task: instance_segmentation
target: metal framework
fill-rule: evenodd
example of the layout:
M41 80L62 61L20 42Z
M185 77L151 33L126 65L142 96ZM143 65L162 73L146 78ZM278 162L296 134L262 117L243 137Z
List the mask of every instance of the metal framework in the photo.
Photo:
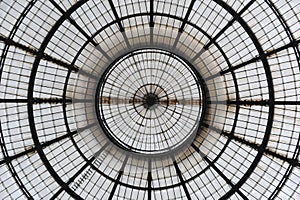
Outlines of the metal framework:
M300 163L299 159L300 129L299 116L300 61L299 40L300 2L296 0L289 1L275 0L239 0L235 1L219 0L157 0L122 1L70 0L17 0L0 1L0 178L0 194L3 199L193 199L300 199Z

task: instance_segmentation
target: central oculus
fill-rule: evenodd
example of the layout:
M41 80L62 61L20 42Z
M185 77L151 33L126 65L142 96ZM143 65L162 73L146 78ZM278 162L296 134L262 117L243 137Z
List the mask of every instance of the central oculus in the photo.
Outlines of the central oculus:
M96 98L96 108L98 119L104 134L106 134L110 141L126 151L146 155L155 155L168 154L182 148L188 147L196 134L201 120L202 112L202 95L201 77L195 68L186 61L173 53L167 51L155 49L143 49L129 53L118 59L105 70L98 83Z
M155 104L156 106L159 102L159 100L157 95L153 93L149 93L149 94L144 95L143 102L144 108L151 109L155 107Z

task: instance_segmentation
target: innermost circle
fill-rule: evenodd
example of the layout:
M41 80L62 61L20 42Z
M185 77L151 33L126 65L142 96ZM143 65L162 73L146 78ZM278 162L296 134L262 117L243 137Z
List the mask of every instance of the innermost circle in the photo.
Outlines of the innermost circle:
M153 109L158 102L158 97L157 95L153 93L148 93L150 94L146 94L144 97L143 102L144 108L151 109Z
M100 79L98 84L96 100L96 109L99 122L105 134L110 141L119 147L127 151L147 155L154 155L169 154L189 145L196 133L202 116L203 94L202 78L192 65L175 54L166 51L155 49L142 49L127 54L117 60L106 69Z

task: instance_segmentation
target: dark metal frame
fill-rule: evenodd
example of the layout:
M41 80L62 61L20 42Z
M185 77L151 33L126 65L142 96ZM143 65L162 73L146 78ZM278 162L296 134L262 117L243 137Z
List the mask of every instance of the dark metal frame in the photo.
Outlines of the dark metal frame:
M117 146L122 149L129 152L134 152L133 150L125 148L120 142L113 138L107 129L108 126L105 121L105 117L103 115L103 109L100 114L101 107L100 109L99 105L102 103L100 97L103 96L103 92L101 88L102 86L106 81L106 77L109 70L120 60L130 56L130 57L135 55L137 54L141 54L144 52L139 52L139 50L147 50L151 53L152 48L154 53L156 49L157 50L163 50L163 52L158 52L163 55L168 55L175 58L177 57L183 61L188 65L190 69L196 76L198 85L197 86L202 93L202 97L203 97L201 105L203 108L203 110L200 117L201 121L199 122L200 126L198 127L198 131L201 127L201 123L205 116L205 111L206 103L209 98L208 90L203 79L194 66L187 60L181 56L179 55L174 54L171 52L166 51L166 53L164 49L154 48L150 47L150 49L147 48L137 49L133 51L129 52L124 55L123 55L118 58L106 68L98 82L97 91L95 97L95 104L97 116L99 123L102 128L103 131L110 140L111 141ZM181 146L177 147L174 151L177 151L177 149L182 149L185 144L184 142ZM155 156L164 156L159 154Z
M48 170L52 176L62 187L52 198L56 197L63 191L67 191L73 198L80 198L74 191L70 189L69 184L72 182L89 166L112 181L115 181L114 190L119 184L129 187L142 190L147 190L149 199L151 198L151 191L164 189L178 186L178 184L168 187L161 187L155 188L151 186L151 171L147 178L148 184L147 188L140 187L133 187L120 181L122 174L122 169L116 180L113 179L99 171L92 163L95 157L88 159L83 154L72 137L78 131L71 131L69 127L66 111L66 105L73 102L66 95L70 73L77 73L80 69L74 65L76 60L84 48L88 43L92 43L108 60L112 60L98 45L93 38L100 32L114 24L118 24L120 30L123 34L127 45L130 49L130 44L125 34L126 31L122 25L122 20L140 16L150 16L149 26L154 28L154 16L163 16L179 20L182 22L179 28L177 37L173 47L175 48L183 31L186 24L190 25L207 36L210 40L193 60L197 59L205 50L208 50L211 45L215 45L219 50L228 64L228 68L219 72L219 73L205 79L208 80L231 73L235 85L236 99L225 102L216 102L206 101L207 106L214 103L219 104L224 103L228 105L235 105L235 119L230 133L222 130L218 130L222 135L226 136L228 140L220 154L213 161L204 156L204 160L208 163L207 169L211 167L232 187L230 191L221 198L226 200L236 192L243 198L247 199L240 189L253 172L264 153L284 161L290 164L289 168L278 186L271 196L273 198L278 194L292 172L292 168L300 166L300 164L297 158L299 154L299 142L293 158L288 158L267 149L266 148L271 132L273 122L275 105L300 105L299 101L276 101L274 95L273 83L270 68L268 62L268 57L290 48L293 48L299 65L299 59L300 55L298 47L300 41L295 39L291 31L275 6L270 0L266 1L281 22L290 38L291 42L283 46L268 52L264 52L258 40L253 32L241 16L256 0L252 0L238 13L221 0L214 1L232 15L233 19L219 32L213 37L211 37L194 24L188 21L195 1L193 0L190 5L184 19L164 13L154 13L154 0L150 0L150 13L141 13L123 17L118 16L115 6L111 0L109 1L115 20L101 28L95 35L89 36L70 16L74 11L87 2L86 0L80 1L66 11L57 4L54 0L49 1L63 14L49 32L39 49L35 49L31 47L18 43L13 40L14 35L25 16L36 1L30 2L19 19L9 37L0 36L0 41L6 44L0 61L1 71L3 68L4 62L9 46L13 46L31 54L36 56L31 75L30 80L27 99L1 99L0 103L27 103L29 117L30 127L35 146L25 151L13 156L9 156L5 147L4 138L1 138L1 147L5 157L0 162L0 164L7 164L17 183L27 198L33 198L15 172L11 161L31 152L37 152ZM54 170L42 149L65 138L70 138L77 150L87 163L71 178L65 183ZM239 182L234 185L214 164L224 151L229 142L233 140L257 150L257 154L253 162ZM218 45L217 40L227 28L237 21L248 34L260 55L233 67L222 48ZM66 19L73 25L86 37L87 41L78 52L71 64L67 63L50 56L44 53L48 43L55 32ZM67 133L62 136L44 143L40 143L35 126L33 104L50 103L62 104L64 113L64 119L67 129ZM36 73L41 59L52 62L68 70L62 98L56 99L52 98L48 99L34 98L33 93ZM237 79L234 71L252 63L261 61L263 64L268 83L269 99L260 101L248 100L240 100ZM268 121L266 128L265 135L261 144L255 144L234 135L240 106L267 106L269 110ZM185 192L188 199L192 199L185 184L191 180L184 180L175 159L173 163L179 177ZM194 143L192 146L198 153L200 151ZM212 128L207 125L203 124L203 128ZM201 174L197 174L194 178ZM112 198L113 192L110 197ZM1 125L0 130L2 132Z

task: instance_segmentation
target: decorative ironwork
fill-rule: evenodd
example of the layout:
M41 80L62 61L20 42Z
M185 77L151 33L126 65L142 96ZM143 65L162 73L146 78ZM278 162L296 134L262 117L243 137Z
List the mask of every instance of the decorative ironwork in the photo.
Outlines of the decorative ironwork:
M299 134L300 58L299 1L254 0L238 1L216 0L181 0L98 1L92 0L70 1L46 0L17 1L0 1L0 178L0 194L3 199L206 199L299 199L300 193Z

